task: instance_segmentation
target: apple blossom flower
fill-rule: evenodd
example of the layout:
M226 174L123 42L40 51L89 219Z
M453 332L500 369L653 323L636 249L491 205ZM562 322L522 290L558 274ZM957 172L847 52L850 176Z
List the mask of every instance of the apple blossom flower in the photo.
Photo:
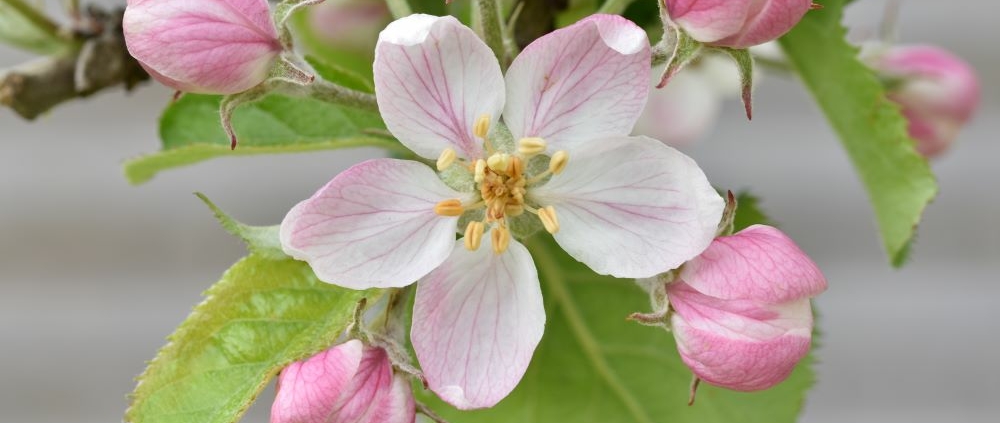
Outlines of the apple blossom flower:
M278 380L277 395L271 410L270 423L411 423L415 421L415 403L408 379L403 375L394 373L388 354L384 349L365 345L360 340L350 340L302 361L293 363L282 370Z
M179 91L195 93L233 94L245 91L264 81L282 50L266 0L128 0L123 20L124 35L129 52L156 80Z
M977 109L980 98L980 86L974 69L964 61L951 53L938 47L917 45L892 47L868 61L890 81L889 98L903 107L902 112L909 122L909 133L917 142L917 151L928 157L937 156L948 148Z
M408 149L436 163L438 171L415 161L377 158L352 167L292 209L281 224L280 239L286 253L309 263L321 280L354 289L406 286L418 280L411 335L412 343L429 387L446 401L462 409L491 407L511 392L525 372L544 330L545 316L537 272L528 249L517 240L535 227L546 229L567 252L597 272L622 277L648 277L673 269L703 251L713 239L724 204L693 160L655 139L628 136L649 94L650 48L644 31L621 16L596 15L542 37L524 49L510 67L505 79L494 54L472 31L453 18L417 14L394 21L380 34L374 66L376 96L387 127Z
M717 238L706 251L682 267L676 281L667 284L667 296L672 311L670 321L682 360L700 379L715 385L741 391L755 391L769 388L786 379L796 365L809 352L813 322L810 299L826 289L827 283L819 269L787 236L771 226L755 225L733 235Z
M743 49L777 39L792 29L802 18L812 5L812 0L663 0L670 20L699 42L713 46Z

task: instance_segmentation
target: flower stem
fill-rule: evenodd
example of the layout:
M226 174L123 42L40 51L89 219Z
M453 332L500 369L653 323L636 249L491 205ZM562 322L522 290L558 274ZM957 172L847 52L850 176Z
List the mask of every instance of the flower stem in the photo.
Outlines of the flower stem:
M603 4L598 10L597 13L612 14L621 14L635 0L606 0Z
M346 106L361 110L373 112L379 112L375 96L370 94L354 90L320 79L316 79L313 83L308 86L310 90L309 96L316 99L327 102Z
M38 29L56 38L61 38L65 37L60 32L59 25L40 12L39 10L22 0L0 0L0 3L5 3L34 25Z
M477 4L481 23L482 35L484 41L493 51L504 69L510 58L505 47L504 38L504 27L499 4L496 0L477 0Z
M394 19L398 19L413 14L413 12L408 0L387 0L386 2L390 12Z

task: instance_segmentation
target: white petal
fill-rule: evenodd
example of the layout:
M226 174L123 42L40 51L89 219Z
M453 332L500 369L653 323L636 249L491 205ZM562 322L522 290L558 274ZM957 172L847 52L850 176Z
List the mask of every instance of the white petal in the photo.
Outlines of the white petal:
M553 237L571 255L597 272L624 278L646 278L676 268L705 250L713 239L724 208L723 200L710 185L702 171L692 159L654 139L643 137L620 137L592 141L580 147L576 155L571 155L566 170L541 187L529 188L529 199L543 206L553 205L556 209L561 228Z
M540 137L545 139L553 149L570 149L582 142L596 138L628 135L642 112L650 89L650 49L645 32L633 23L619 16L609 15L595 15L571 26L553 32L536 40L521 53L510 67L506 76L508 101L504 113L504 119L516 139L523 137Z
M422 157L436 159L445 148L453 148L462 158L475 159L482 156L482 142L473 136L473 126L479 115L489 115L495 124L503 108L505 94L503 78L497 61L491 50L468 28L451 16L439 17L417 14L393 22L380 34L375 56L374 73L376 92L379 108L389 130L406 146Z
M340 174L313 196L294 207L285 218L280 229L280 239L285 252L298 259L309 262L318 277L326 282L354 289L406 286L428 273L446 259L451 252L459 217L442 217L433 212L437 202L449 199L469 200L469 194L461 194L447 187L430 168L417 162L391 159L377 159L361 163Z
M446 401L460 409L491 407L509 394L522 378L544 330L545 316L536 268L527 249L516 241L512 241L507 251L499 255L493 253L489 236L484 236L485 243L476 252L466 250L461 241L457 242L452 256L436 270L418 282L411 338L417 356L431 389Z

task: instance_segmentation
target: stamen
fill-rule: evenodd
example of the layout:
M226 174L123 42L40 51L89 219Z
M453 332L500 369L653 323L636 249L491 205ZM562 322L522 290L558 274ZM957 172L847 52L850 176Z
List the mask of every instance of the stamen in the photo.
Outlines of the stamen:
M545 152L547 148L547 144L544 139L537 137L529 137L527 138L523 138L519 140L518 151L523 155L529 156Z
M459 216L464 212L464 208L460 200L456 199L451 199L442 201L435 205L434 210L437 215L448 217L455 217Z
M511 156L508 154L503 153L499 153L491 156L487 159L487 166L495 172L500 173L506 173L510 164Z
M482 222L470 222L467 227L464 237L465 248L471 251L476 251L480 247L485 228L485 224Z
M544 207L538 210L537 214L546 230L551 234L555 234L559 231L560 227L557 214L553 206L547 206L549 207Z
M549 164L549 171L554 174L558 175L564 170L567 164L569 157L567 151L557 151L552 157Z
M479 138L485 140L489 132L491 119L489 114L481 114L477 119L474 124L473 129L474 135Z
M508 175L514 178L517 178L521 176L524 168L522 159L519 157L513 156L515 157L511 157L507 171Z
M485 178L486 160L480 159L475 162L474 177L474 181L477 183L482 183Z
M509 246L511 237L509 230L502 226L498 226L493 229L491 234L492 240L492 247L495 254L501 254L507 250Z
M457 158L456 152L451 148L446 148L440 155L436 162L436 166L438 171L444 171L454 163Z

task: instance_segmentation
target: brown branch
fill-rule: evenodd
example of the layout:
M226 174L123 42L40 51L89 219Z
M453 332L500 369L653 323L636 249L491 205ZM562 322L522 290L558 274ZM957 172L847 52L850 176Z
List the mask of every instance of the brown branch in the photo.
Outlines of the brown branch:
M76 32L76 36L82 41L81 47L59 55L36 60L0 72L0 104L7 106L26 119L31 121L59 104L75 99L89 96L99 91L121 85L127 90L150 77L128 53L122 31L123 9L109 14L91 7L77 27L89 30Z

